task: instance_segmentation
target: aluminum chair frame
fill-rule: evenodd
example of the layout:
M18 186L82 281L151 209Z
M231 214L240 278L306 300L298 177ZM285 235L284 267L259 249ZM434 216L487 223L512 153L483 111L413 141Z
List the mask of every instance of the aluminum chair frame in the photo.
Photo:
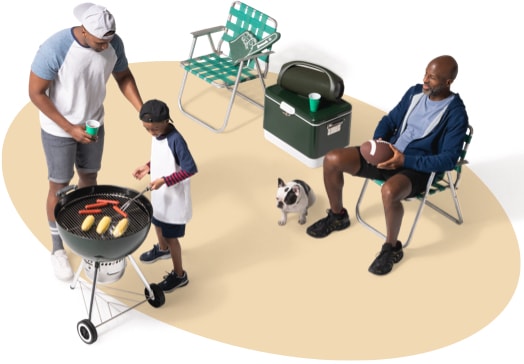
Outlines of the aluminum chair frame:
M459 225L463 223L463 217L457 192L461 178L462 167L469 162L465 158L467 150L471 141L473 134L473 129L471 125L468 125L468 129L465 137L462 151L460 156L454 169L438 174L434 172L431 173L424 192L409 200L419 199L419 204L412 224L407 237L403 245L404 248L408 246L412 239L417 225L422 214L424 206L428 206L455 223ZM357 220L365 227L383 239L387 236L378 229L366 221L362 216L360 209L361 204L370 181L374 181L377 185L381 186L386 181L370 179L365 179L355 208ZM449 189L454 205L455 211L451 213L447 211L427 199L438 192L443 192Z

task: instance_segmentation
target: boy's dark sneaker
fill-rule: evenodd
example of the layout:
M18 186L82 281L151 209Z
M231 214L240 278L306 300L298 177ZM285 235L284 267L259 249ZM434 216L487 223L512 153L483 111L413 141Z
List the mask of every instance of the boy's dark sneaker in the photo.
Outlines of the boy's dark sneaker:
M146 263L152 263L160 259L167 259L171 258L170 252L169 250L165 250L165 251L160 249L159 244L155 244L152 249L140 255L140 261Z
M158 284L161 289L165 292L168 293L174 290L174 289L182 287L188 284L189 282L187 275L185 271L182 277L177 276L177 275L174 270L163 277L165 279Z
M381 251L370 266L368 270L372 273L378 275L384 275L388 273L392 270L394 264L398 263L403 257L402 243L398 240L394 248L392 244L386 243L383 244Z
M350 226L350 221L349 216L346 209L343 209L341 213L337 214L333 213L329 208L327 211L328 216L319 220L315 223L307 228L307 234L313 237L317 238L321 238L325 237L334 231L338 230L342 230Z

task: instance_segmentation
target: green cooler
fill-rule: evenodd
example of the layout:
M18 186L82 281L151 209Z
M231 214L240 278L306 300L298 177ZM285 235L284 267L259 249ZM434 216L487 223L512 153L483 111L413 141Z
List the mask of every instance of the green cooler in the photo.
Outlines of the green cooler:
M265 93L263 126L265 138L269 141L310 167L315 168L322 165L324 154L333 149L348 146L350 138L350 130L352 105L341 98L334 100L322 97L317 112L310 112L308 96L289 90L277 84L266 88Z

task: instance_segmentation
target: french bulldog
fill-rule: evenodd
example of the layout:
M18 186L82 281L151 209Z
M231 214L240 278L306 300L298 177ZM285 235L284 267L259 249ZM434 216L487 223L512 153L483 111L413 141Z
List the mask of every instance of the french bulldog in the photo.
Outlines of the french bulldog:
M313 191L309 185L303 181L296 179L286 183L282 178L278 178L278 186L276 196L277 206L281 211L281 217L277 224L284 226L287 222L287 213L298 213L299 215L298 223L302 225L306 223L306 218L309 206L312 206L316 199L316 197Z

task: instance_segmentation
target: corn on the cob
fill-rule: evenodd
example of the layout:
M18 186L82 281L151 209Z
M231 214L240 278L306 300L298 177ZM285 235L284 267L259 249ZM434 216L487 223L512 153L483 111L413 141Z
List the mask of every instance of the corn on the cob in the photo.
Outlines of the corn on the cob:
M97 226L96 232L101 235L105 233L108 229L110 225L112 220L111 217L107 216L104 216L100 221Z
M123 235L127 229L129 225L129 219L127 218L122 218L115 227L113 231L113 235L116 239L117 238Z
M94 215L88 215L84 220L81 226L81 230L85 232L91 229L95 221L95 219Z

